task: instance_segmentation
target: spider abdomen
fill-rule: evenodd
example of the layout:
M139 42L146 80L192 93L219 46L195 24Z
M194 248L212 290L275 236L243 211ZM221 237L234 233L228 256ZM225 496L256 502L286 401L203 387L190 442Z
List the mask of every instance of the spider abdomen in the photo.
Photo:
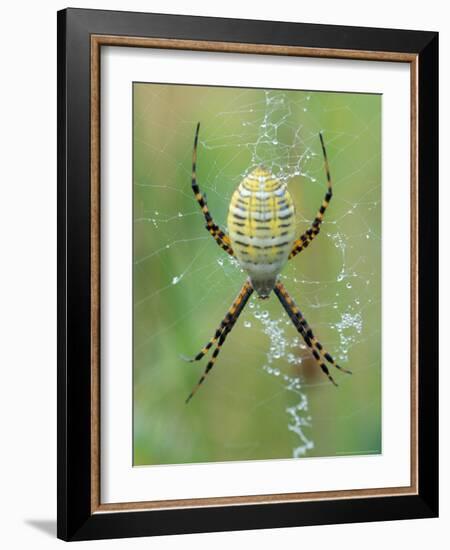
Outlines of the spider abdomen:
M266 298L273 288L277 277L290 254L295 236L295 213L294 204L286 184L279 181L267 170L262 167L258 167L245 177L233 194L230 204L227 223L232 248L242 268L248 273L253 287L260 297Z

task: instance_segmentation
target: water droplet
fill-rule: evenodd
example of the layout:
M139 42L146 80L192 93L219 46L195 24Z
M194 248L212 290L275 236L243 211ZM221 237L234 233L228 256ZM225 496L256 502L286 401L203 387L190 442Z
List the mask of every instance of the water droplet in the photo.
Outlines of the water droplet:
M279 140L276 139L272 140L272 144L275 145L279 144L278 143L278 141Z
M172 285L175 285L179 283L183 276L183 274L179 275L181 276L174 276L172 279Z
M274 377L275 376L279 376L280 374L280 370L277 368L273 370Z
M347 281L346 288L351 289L352 288L352 284L349 282L348 283Z
M261 312L261 318L266 319L269 317L269 312L265 310L266 311Z
M302 109L304 110L302 111L307 112L307 108L306 107Z
M183 214L181 212L178 212L178 217L181 217L179 218L183 217Z

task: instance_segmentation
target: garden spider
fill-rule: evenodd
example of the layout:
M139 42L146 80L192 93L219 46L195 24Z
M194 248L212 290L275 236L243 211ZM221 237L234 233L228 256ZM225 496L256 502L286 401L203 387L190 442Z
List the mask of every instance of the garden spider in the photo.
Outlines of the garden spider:
M265 167L259 166L247 175L233 193L228 212L228 234L219 228L214 221L207 206L206 197L200 190L197 182L196 171L197 148L200 124L198 123L195 132L192 167L192 189L204 215L206 222L206 228L221 248L237 259L240 265L248 274L247 280L211 339L191 361L197 361L203 358L212 346L216 346L202 376L186 400L187 404L203 382L215 363L221 348L254 290L260 299L267 299L273 290L296 328L303 338L321 369L333 384L337 386L325 362L348 374L352 372L339 366L316 338L302 313L277 277L287 260L291 259L307 247L319 233L323 218L332 196L332 185L327 156L322 133L319 134L324 160L327 182L327 190L321 206L311 226L299 238L295 240L294 204L286 184L279 181Z

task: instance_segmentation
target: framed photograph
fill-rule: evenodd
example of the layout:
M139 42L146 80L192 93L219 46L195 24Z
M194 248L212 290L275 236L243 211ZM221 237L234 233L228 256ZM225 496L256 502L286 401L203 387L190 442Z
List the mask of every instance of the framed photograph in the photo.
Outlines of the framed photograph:
M58 537L74 540L432 517L438 515L438 298L437 294L438 34L429 32L74 9L58 12L58 303Z

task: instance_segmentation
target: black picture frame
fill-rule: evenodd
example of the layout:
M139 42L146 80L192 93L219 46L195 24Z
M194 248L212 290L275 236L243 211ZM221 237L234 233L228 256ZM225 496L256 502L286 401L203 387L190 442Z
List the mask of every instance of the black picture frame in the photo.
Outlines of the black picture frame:
M184 16L78 9L58 11L58 368L58 537L65 540L79 540L267 528L434 517L438 515L438 132L438 33L430 32ZM320 499L310 501L144 510L92 513L92 486L95 481L92 467L91 362L93 352L91 334L91 41L92 35L152 38L327 49L345 52L394 52L414 55L417 59L417 181L418 291L417 316L418 336L418 489L417 494L363 498Z

